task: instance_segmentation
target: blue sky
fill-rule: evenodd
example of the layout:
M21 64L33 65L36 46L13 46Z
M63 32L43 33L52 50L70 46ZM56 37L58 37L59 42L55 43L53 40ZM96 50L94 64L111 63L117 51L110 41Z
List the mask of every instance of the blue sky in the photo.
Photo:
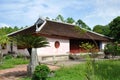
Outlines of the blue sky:
M75 19L76 20L80 19L84 21L86 24L92 28L94 26L98 24L102 25L106 25L107 24L115 18L115 17L120 16L120 0L0 0L0 27L5 26L17 26L19 27L28 25L29 26L34 24L39 17L43 17L43 18L47 17L54 18L59 14L61 14L64 18L71 17Z

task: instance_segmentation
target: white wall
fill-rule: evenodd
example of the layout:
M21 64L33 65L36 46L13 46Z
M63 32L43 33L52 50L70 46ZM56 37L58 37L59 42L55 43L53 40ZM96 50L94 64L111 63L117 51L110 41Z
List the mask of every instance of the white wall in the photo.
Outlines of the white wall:
M23 55L28 56L29 54L30 53L26 50L28 49L18 49L16 45L14 43L13 50L13 51L19 55Z
M2 51L2 53L7 54L8 52L9 50L10 52L10 44L9 43L7 44L5 49L2 49L1 45L0 44L0 48Z
M69 40L62 39L48 38L47 39L49 43L49 46L48 47L38 48L37 51L38 55L55 55L68 54L69 50ZM57 50L54 45L55 43L55 41L59 41L60 42L60 46Z
M101 47L103 51L105 46L105 45L110 42L100 42L102 43Z
M49 55L57 55L68 54L69 50L70 50L69 47L69 40L63 39L47 38L48 42L49 42L49 46L47 47L37 48L37 51L38 55L44 55L42 56L46 55L44 56ZM19 54L22 54L29 55L27 49L17 49L17 47L14 43L13 50L13 51ZM8 53L8 51L12 51L10 49L10 44L7 44L6 50L5 48L3 51L3 53ZM60 44L59 48L56 49L54 45L57 40L58 42L59 40Z
M30 54L28 53L27 49L17 49L17 47L14 43L13 48L13 52L17 53L18 55L23 54L27 56ZM6 46L6 49L2 49L2 51L5 55L6 53L7 55L8 51L11 51L10 47L10 43L9 42ZM0 47L1 49L1 45Z

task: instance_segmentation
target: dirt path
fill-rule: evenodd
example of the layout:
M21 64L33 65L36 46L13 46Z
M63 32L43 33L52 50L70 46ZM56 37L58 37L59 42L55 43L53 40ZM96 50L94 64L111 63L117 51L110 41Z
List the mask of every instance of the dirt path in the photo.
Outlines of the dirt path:
M0 70L0 80L18 80L18 79L27 75L27 65L19 65L14 68L7 69L3 70ZM51 70L55 70L59 68L60 67L54 66L48 65L48 66Z
M25 76L27 73L27 65L19 65L14 68L7 69L3 70L0 70L0 80L16 80L20 78L21 77Z
M7 69L1 70L0 71L0 80L17 80L22 77L25 77L27 74L27 65L18 65L14 68ZM76 61L71 61L67 60L69 61L63 61L56 63L56 67L54 64L55 63L50 63L49 61L49 64L46 65L51 69L49 70L55 70L60 68L60 66L71 66L77 64L83 63L84 62Z

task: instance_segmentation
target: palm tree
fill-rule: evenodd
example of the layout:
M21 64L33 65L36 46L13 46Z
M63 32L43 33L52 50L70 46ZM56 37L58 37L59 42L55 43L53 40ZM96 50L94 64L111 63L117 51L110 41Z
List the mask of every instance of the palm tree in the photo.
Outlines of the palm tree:
M34 71L36 65L37 66L38 65L38 61L37 56L36 48L44 47L48 46L48 43L46 38L42 37L29 34L25 35L19 35L15 36L12 38L15 43L19 46L23 48L27 48L28 51L30 55L30 62L28 66L28 75L32 75Z

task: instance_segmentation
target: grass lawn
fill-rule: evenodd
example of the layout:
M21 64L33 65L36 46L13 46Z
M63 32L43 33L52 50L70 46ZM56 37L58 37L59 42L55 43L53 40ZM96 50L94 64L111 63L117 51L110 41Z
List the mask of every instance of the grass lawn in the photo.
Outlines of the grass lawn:
M110 60L106 61L99 61L96 63L97 67L95 69L95 79L93 80L120 80L120 61L118 60ZM86 80L85 77L85 71L86 67L85 69L85 64L78 64L80 65L75 65L71 67L64 67L60 69L55 72L55 77L48 78L47 80ZM30 80L30 78L26 77L28 78L23 78L19 80Z
M2 64L0 64L0 70L4 69L11 68L15 67L15 65L26 64L28 64L29 60L21 58L11 58L9 59L4 59Z

